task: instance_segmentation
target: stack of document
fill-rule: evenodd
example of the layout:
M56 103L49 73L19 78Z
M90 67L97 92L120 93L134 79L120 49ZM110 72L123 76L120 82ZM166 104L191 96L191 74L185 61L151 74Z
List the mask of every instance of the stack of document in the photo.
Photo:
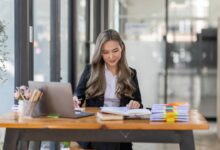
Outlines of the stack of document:
M189 111L190 105L188 103L182 102L173 102L175 103L161 104L154 104L152 108L151 113L150 120L153 121L157 121L174 122L187 122L189 119Z

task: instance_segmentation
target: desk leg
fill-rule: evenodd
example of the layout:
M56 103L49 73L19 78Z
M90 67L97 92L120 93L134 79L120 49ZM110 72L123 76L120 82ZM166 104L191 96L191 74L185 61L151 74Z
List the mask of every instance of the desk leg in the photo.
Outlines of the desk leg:
M56 141L50 141L50 149L55 150L60 150L60 142Z
M181 134L180 146L180 150L195 150L195 146L194 142L193 131L183 131Z
M21 150L28 150L29 145L29 141L19 141L18 145L18 149Z
M32 150L40 150L41 146L41 141L30 141L29 148Z
M15 129L9 129L7 128L6 130L4 142L3 150L16 150L17 148L19 137L19 131Z

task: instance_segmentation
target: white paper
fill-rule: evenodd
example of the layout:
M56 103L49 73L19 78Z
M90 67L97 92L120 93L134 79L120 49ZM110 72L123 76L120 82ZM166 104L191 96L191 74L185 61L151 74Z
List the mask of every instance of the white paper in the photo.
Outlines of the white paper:
M137 115L135 116L141 115L139 116L144 115L149 115L152 113L147 109L129 109L126 107L101 107L101 112L108 113L116 114L121 115L128 116Z

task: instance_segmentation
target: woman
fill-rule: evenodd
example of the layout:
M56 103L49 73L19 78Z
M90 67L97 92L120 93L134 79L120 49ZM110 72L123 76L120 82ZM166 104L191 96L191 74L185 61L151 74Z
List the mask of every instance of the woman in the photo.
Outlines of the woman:
M100 33L97 39L94 53L91 64L86 66L81 77L75 92L76 96L73 97L75 108L81 106L86 99L86 107L118 106L126 106L131 109L138 108L142 108L141 99L141 95L139 90L138 79L137 81L136 71L128 66L125 53L125 46L118 32L112 29L108 29ZM88 148L99 149L103 150L105 149L118 150L127 149L125 150L133 149L131 143L88 143L80 144L84 148Z

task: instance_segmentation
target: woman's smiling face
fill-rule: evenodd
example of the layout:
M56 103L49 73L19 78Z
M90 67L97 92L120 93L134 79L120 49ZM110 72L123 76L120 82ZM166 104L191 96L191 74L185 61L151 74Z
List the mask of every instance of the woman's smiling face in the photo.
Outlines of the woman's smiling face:
M122 49L120 45L119 46L119 42L112 40L105 42L102 46L101 51L102 57L104 61L108 68L115 68L115 67L117 68L118 63L121 58Z

